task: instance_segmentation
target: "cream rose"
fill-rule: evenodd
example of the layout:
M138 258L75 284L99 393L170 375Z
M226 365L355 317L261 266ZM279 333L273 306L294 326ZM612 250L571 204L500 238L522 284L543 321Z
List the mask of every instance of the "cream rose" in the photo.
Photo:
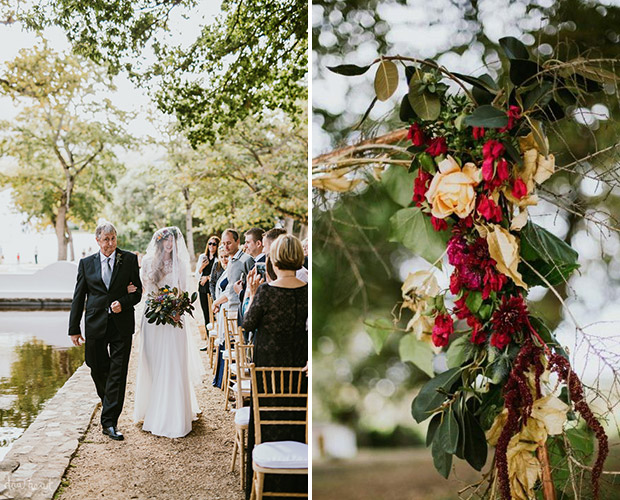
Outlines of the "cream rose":
M481 171L472 163L466 163L461 170L457 162L450 155L438 165L439 171L433 178L426 194L427 199L431 205L431 212L433 216L442 219L454 213L461 218L467 217L474 210L476 196L474 188L481 180Z

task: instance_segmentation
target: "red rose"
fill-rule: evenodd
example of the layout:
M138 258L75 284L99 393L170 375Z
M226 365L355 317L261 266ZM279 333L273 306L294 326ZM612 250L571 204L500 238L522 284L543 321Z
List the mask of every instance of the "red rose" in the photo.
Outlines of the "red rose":
M421 146L426 143L427 139L422 128L416 123L410 126L407 138L412 141L412 144L417 147Z
M437 137L439 138L434 138L430 140L429 145L425 151L433 157L441 155L447 153L447 148L446 139L443 137Z
M500 207L490 198L481 195L479 198L480 200L478 205L477 212L487 220L487 221L500 223L502 219L502 212Z
M475 127L475 125L472 129L472 134L474 139L478 140L483 138L485 134L485 129L482 127Z
M503 145L498 140L490 139L484 144L483 149L483 155L485 158L490 157L496 159L500 157L504 153L505 149Z
M425 199L425 195L428 188L429 183L433 176L421 168L418 171L418 176L414 180L414 189L413 200L418 207Z
M497 172L496 174L499 181L503 182L507 180L510 175L509 164L504 158L500 158L497 163Z
M449 337L453 332L453 320L449 314L441 314L436 317L435 322L432 333L432 340L435 346L439 347L443 347L449 344Z
M512 193L515 198L520 199L527 195L527 187L523 180L519 178L518 178L514 181L512 189Z
M444 219L440 219L433 216L431 216L431 222L435 231L439 231L446 230L448 227L447 223Z

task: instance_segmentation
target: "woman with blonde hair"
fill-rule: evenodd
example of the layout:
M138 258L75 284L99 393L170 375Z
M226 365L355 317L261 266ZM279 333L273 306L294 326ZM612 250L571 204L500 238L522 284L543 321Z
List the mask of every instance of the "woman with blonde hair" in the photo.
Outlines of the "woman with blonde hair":
M244 319L243 328L247 331L255 331L254 344L254 362L257 366L304 367L308 359L308 333L307 329L308 307L308 284L296 277L296 272L303 266L304 254L301 242L295 236L283 234L272 243L269 253L269 261L275 274L275 280L264 283L261 277L253 269L248 276L248 287L250 295L250 303ZM278 441L291 440L304 442L305 438L305 429L301 426L269 426L273 429L263 429L262 434L262 441ZM267 475L265 487L272 491L290 491L294 489L300 492L307 491L307 478L302 475L290 475L284 479ZM254 443L254 419L251 411L248 435L248 450L252 450ZM247 465L247 492L251 491L252 465L252 453L249 451Z

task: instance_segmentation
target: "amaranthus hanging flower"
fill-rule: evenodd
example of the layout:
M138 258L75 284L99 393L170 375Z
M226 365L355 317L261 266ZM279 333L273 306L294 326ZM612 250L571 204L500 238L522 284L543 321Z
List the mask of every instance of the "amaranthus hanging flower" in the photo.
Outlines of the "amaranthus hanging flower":
M493 333L491 337L491 345L501 349L505 348L517 333L524 331L528 324L528 314L526 306L522 297L519 295L509 298L504 296L500 305L491 318L493 329Z
M452 317L448 314L441 314L436 317L435 321L435 325L432 332L432 340L435 346L439 347L443 347L448 345L450 336L454 330L453 325L453 321Z
M425 134L423 129L415 122L410 128L408 133L407 138L412 141L412 144L417 147L424 145L427 141L427 138Z

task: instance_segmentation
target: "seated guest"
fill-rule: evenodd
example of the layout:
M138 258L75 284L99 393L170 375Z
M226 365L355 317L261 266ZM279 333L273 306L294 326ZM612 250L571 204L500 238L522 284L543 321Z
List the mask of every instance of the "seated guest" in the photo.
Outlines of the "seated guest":
M246 313L243 326L246 331L256 330L254 344L254 362L256 366L305 367L308 357L308 333L307 329L308 307L308 284L296 278L296 273L302 266L304 257L301 243L298 238L285 234L275 239L270 246L269 261L275 274L276 280L265 283L255 270L251 271L248 278L248 292L250 296L250 304ZM274 491L307 491L307 477L294 475L284 477L267 475L265 479L265 490ZM262 432L262 441L282 441L286 440L305 441L305 429L301 426L268 426ZM251 490L252 467L252 451L254 444L254 419L251 411L248 433L247 493Z

